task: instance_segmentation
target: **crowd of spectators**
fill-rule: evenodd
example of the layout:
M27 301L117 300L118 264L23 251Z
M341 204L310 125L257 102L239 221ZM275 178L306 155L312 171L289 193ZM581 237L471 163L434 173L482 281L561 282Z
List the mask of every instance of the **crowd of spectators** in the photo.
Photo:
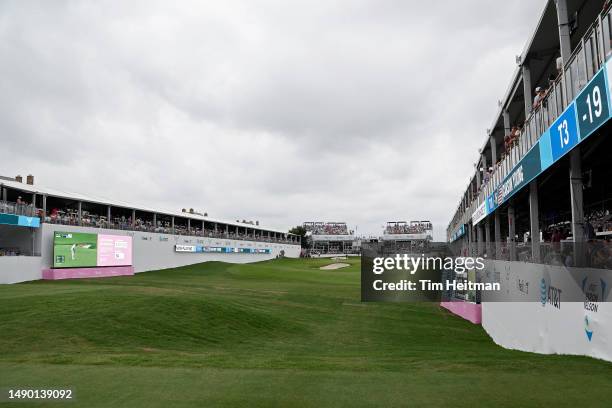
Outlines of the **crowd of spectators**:
M493 166L482 169L483 175L480 186L478 186L478 192L486 184L488 183L493 173L498 171L506 157L510 156L513 149L519 145L523 133L524 123L522 124L516 124L512 126L509 133L504 136L504 148L501 152L498 160ZM546 105L548 95L555 83L559 75L552 74L549 78L549 87L545 89L539 86L534 89L534 97L532 107L532 112L536 111L541 107Z
M22 255L21 250L17 248L0 248L0 256L18 256Z
M109 223L106 216L91 213L87 211L82 211L81 221L80 225L89 227L161 233L179 235L204 237L234 239L269 242L288 243L292 241L284 237L276 238L272 236L268 237L266 232L258 231L252 232L248 234L222 229L216 231L213 229L204 229L200 226L192 226L189 229L188 225L176 223L173 228L170 221L158 220L154 223L153 220L146 220L139 217L136 217L133 223L131 217L119 216L112 217ZM63 209L53 208L48 215L43 217L42 210L39 214L46 223L78 226L79 222L78 211L71 209ZM233 230L236 227L230 226Z
M147 220L137 217L132 224L132 217L120 216L112 217L110 221L103 215L92 213L86 210L82 211L80 224L78 210L69 208L53 208L47 213L24 200L19 196L16 202L12 202L0 200L0 213L39 217L44 223L67 225L126 230L130 230L193 236L261 241L266 242L292 243L291 239L282 235L276 238L266 232L253 229L248 234L235 231L235 226L229 226L227 231L224 225L220 225L218 230L201 228L202 222L197 222L201 225L189 227L185 224L175 224L173 229L170 221L164 220L157 220L154 224L153 220ZM1 249L3 255L17 252L13 249ZM258 226L258 221L244 222L249 225ZM240 227L243 231L246 227Z
M411 224L403 223L398 223L388 224L385 230L385 234L417 234L424 233L429 230L432 230L432 224L428 222L422 222L418 223L409 223Z
M351 235L355 232L353 230L349 230L346 223L327 223L318 222L314 223L304 223L303 225L306 231L310 232L314 235Z

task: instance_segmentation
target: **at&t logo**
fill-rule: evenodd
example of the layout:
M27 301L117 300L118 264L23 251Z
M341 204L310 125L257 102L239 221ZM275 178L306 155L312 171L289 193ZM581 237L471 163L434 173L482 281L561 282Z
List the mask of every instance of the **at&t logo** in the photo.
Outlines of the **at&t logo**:
M561 302L561 298L562 290L551 285L548 285L545 279L542 278L540 286L540 299L543 307L547 303L560 310Z

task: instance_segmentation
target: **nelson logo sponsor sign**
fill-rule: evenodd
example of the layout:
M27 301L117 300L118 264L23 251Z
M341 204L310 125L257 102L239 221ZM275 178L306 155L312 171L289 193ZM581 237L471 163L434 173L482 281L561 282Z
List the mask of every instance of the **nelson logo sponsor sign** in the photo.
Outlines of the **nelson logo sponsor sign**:
M591 282L588 281L588 277L585 277L582 282L582 290L585 295L586 300L584 302L584 309L588 311L594 312L598 312L599 302L604 301L605 294L607 286L606 282L603 279L599 279L599 281Z
M585 296L584 307L585 312L584 323L584 329L586 337L590 343L591 342L594 334L594 330L593 325L590 324L593 317L599 310L600 302L604 301L606 296L607 284L602 278L590 281L588 276L583 278L582 283L582 290Z

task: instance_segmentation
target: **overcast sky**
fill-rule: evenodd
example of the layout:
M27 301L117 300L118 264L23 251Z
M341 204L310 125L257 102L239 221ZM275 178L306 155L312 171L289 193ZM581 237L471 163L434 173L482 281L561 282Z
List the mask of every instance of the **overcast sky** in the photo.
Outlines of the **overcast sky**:
M535 27L546 0L409 1L405 0L291 1L6 1L0 1L0 175L35 174L36 184L175 210L188 206L222 218L260 220L261 224L285 228L307 221L345 221L360 234L379 234L386 220L432 220L440 240L473 171L473 164L515 68L514 61Z

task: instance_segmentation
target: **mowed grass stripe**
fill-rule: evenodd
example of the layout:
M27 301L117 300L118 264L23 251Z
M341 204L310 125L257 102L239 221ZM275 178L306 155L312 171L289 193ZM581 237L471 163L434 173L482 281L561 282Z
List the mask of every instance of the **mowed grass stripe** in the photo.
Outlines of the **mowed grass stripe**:
M30 283L0 287L0 387L12 384L72 384L80 391L78 406L105 406L104 397L115 383L115 391L106 397L120 405L132 400L134 406L163 406L171 395L176 406L231 405L242 404L291 406L341 405L403 405L413 399L419 406L466 405L477 398L465 395L468 389L502 406L537 406L545 400L569 407L573 397L558 398L558 391L582 393L581 405L607 406L612 378L612 364L584 357L547 356L502 349L491 341L482 328L454 316L434 304L412 303L400 304L360 303L359 259L348 259L352 267L323 271L318 268L335 261L320 259L297 260L284 259L244 265L233 265L216 262L115 278ZM524 391L533 389L539 396L529 399ZM504 399L513 394L513 405ZM98 384L97 392L90 382Z

